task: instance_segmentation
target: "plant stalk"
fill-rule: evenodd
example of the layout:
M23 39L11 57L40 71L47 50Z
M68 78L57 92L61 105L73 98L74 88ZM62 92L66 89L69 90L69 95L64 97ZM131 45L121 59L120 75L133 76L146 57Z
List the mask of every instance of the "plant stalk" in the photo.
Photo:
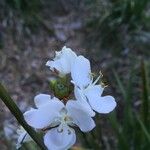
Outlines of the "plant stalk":
M7 91L1 83L0 84L0 97L2 101L3 101L10 111L15 117L20 125L24 128L31 137L37 144L41 149L42 150L46 150L46 148L43 142L41 137L28 125L24 119L22 112L20 110L13 100L9 95Z

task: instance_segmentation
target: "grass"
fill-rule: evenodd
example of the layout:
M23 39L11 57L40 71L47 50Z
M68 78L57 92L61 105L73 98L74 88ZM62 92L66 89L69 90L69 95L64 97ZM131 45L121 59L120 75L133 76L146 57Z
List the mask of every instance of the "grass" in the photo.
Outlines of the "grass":
M13 9L18 11L22 13L23 14L28 14L32 15L32 13L40 11L39 10L41 5L41 1L39 0L30 0L32 1L24 0L6 0L6 4Z
M122 82L116 72L114 72L114 73L117 83L125 101L124 104L124 111L122 117L122 122L119 122L121 121L117 119L116 113L115 113L109 117L111 123L114 129L117 139L117 147L122 150L123 149L135 149L144 150L149 148L150 138L149 118L150 114L149 110L150 100L149 86L150 86L149 82L148 73L148 68L146 67L146 63L142 61L141 66L141 87L142 87L140 95L141 95L140 104L139 110L133 107L135 103L133 103L132 91L134 90L134 87L132 87L132 79L129 79L127 89L122 83ZM131 73L132 78L134 78L134 74Z
M91 41L87 43L88 48L89 47L93 47L94 44L97 48L101 47L103 48L112 49L117 52L128 47L129 45L133 43L136 34L139 33L139 34L144 31L149 32L150 19L149 18L146 14L148 7L149 1L147 0L140 1L138 0L119 0L113 1L113 0L105 2L96 0L91 2L87 3L88 11L92 13L91 17L85 18L86 26L86 35L85 40ZM138 35L138 39L140 39L140 36L144 36L146 39L146 35Z

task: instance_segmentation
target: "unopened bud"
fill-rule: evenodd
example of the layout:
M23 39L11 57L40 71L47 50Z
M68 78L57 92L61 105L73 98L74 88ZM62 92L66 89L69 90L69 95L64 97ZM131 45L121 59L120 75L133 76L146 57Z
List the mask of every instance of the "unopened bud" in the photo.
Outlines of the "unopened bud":
M70 83L68 82L67 77L62 77L64 78L60 78L55 81L53 85L54 85L52 89L54 93L54 95L60 99L60 100L64 100L66 102L68 98L68 97L72 91L72 88Z

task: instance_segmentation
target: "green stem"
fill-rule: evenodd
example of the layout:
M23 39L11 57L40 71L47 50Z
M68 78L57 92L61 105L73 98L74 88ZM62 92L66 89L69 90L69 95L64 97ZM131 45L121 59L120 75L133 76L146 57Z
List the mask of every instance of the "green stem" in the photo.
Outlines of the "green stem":
M15 117L17 120L27 132L31 137L37 144L41 149L42 150L46 150L46 148L43 142L41 137L39 137L39 135L28 125L24 119L22 112L20 110L12 99L9 95L8 93L1 83L0 84L0 97L2 101L3 101L10 111Z

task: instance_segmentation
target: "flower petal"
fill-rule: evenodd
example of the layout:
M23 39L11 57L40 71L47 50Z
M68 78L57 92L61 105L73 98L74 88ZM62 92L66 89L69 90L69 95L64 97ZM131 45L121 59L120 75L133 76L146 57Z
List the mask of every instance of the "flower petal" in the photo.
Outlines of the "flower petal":
M75 85L74 88L74 92L75 98L78 100L82 100L80 101L85 100L86 97L85 96L83 90L82 90Z
M86 96L90 95L94 95L98 97L102 95L104 88L100 85L92 85L88 86L84 91L84 93Z
M90 105L91 105L92 109L100 113L105 113L103 114L111 112L116 106L116 104L115 100L112 96L108 96L100 97L101 96L97 97L96 95L91 95L93 96L88 96L88 100Z
M95 112L92 110L90 105L88 104L87 99L82 90L80 90L76 85L74 88L74 93L77 100L79 104L80 106L81 104L81 106L84 110L85 111L92 117L95 116Z
M46 64L47 67L48 65L53 72L54 70L55 68L59 73L60 75L64 75L70 73L71 71L71 65L76 57L77 57L75 53L69 48L67 48L64 46L61 51L57 52L56 51L56 55L53 61L48 61Z
M51 96L47 94L39 94L35 96L34 101L35 104L38 109L39 107L46 104L50 102L51 98Z
M89 114L90 113L87 113L77 101L69 100L66 105L67 110L69 115L70 115L73 120L74 123L78 126L79 126L80 130L84 132L87 132L91 130L95 127L95 123L94 121Z
M49 66L50 68L50 70L54 71L55 69L61 74L67 74L69 71L69 65L66 59L61 58L61 59L56 60L52 61L48 61L46 64L46 66Z
M70 62L70 65L74 62L74 60L77 56L76 53L72 51L70 48L68 48L65 46L62 48L62 57L65 58L68 60L68 62ZM70 71L71 71L71 68L70 68ZM71 67L71 66L70 66Z
M19 135L18 140L16 145L16 149L19 149L23 143L32 141L32 139L26 131L25 131Z
M64 128L62 132L58 132L58 128L54 128L52 129L45 134L44 138L44 142L48 149L49 150L66 150L68 149L75 143L76 139L75 131L73 129L69 128Z
M91 69L89 60L82 56L78 56L75 60L73 64L72 63L71 74L72 78L74 83L81 88L87 86L91 81Z
M47 61L46 64L46 66L50 67L50 70L54 71L54 67L56 69L59 65L59 63L54 63L54 61ZM57 70L59 70L58 68Z
M41 129L46 127L50 125L54 120L55 118L59 116L59 112L64 106L64 105L61 101L57 100L52 100L46 105L44 105L40 107L37 109L32 109L24 113L24 117L28 124L33 127L37 129Z

